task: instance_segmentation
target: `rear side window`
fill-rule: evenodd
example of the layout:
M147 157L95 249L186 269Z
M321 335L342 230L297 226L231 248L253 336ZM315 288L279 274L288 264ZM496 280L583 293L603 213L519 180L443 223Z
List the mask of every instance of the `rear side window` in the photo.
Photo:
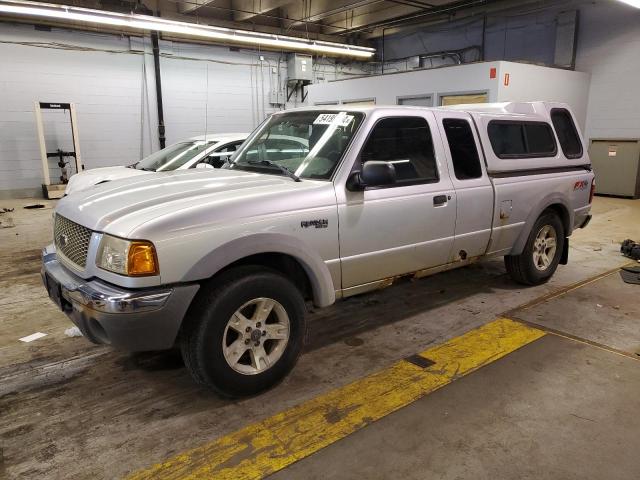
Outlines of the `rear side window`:
M573 120L569 112L565 109L552 109L551 114L551 119L563 152L566 158L574 159L582 157L583 153L582 144Z
M488 133L491 144L495 154L500 158L506 159L513 158L530 158L555 156L557 150L553 132L549 124L541 122L501 121L490 121L488 129Z
M548 124L544 123L524 124L525 136L528 148L528 153L532 155L543 155L541 156L555 155L556 151L556 146L554 137L551 129Z
M368 161L385 161L393 164L396 171L396 187L405 184L435 182L439 180L432 138L427 121L421 117L394 117L380 120L374 127L361 153L361 160L363 164Z
M456 178L462 180L478 178L482 176L480 161L475 141L469 122L462 119L443 119L443 124L450 150Z

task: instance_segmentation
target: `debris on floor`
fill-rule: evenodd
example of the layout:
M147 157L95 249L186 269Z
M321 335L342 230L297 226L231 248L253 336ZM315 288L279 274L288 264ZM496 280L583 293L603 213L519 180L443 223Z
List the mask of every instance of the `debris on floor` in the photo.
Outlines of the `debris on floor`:
M45 205L41 204L30 204L32 205L28 205L24 206L24 209L38 209L45 208Z
M620 248L620 252L625 256L636 260L640 260L640 244L629 239L623 241Z
M48 335L45 333L39 332L35 333L21 338L18 340L26 343L29 343L36 340L46 336Z
M6 213L11 213L15 209L11 208L3 208L1 209L0 210L0 228L11 228L15 227L14 219L10 216L5 216Z
M83 336L81 332L78 327L74 326L65 330L64 334L68 337L81 337Z
M10 218L4 218L0 219L0 228L11 228L15 227L15 223L14 223L12 218L8 217Z
M624 282L631 284L640 284L640 267L634 267L623 267L620 272L620 274Z

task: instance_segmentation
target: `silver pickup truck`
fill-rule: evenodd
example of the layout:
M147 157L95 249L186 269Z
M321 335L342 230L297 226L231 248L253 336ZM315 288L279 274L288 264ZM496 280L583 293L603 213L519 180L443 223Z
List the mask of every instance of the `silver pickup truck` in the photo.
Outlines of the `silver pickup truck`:
M181 348L185 363L195 380L229 396L252 394L274 385L292 368L304 345L306 300L324 308L338 299L387 286L402 276L424 276L469 264L486 257L504 256L506 268L515 281L529 285L545 283L568 258L568 236L589 222L594 180L584 142L567 105L544 102L471 105L446 108L384 107L322 107L291 110L272 115L240 146L227 166L218 170L186 170L109 182L63 198L55 209L54 244L44 249L42 276L50 296L91 341L133 351ZM299 139L283 143L279 138Z

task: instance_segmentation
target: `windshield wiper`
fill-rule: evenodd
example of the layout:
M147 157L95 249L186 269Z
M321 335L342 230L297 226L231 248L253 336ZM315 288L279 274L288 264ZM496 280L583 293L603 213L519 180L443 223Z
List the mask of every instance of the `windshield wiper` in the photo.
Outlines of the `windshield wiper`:
M274 167L281 171L284 174L291 178L297 182L301 182L301 179L291 171L285 167L278 164L269 160L250 160L246 162L251 165L258 165L265 166Z

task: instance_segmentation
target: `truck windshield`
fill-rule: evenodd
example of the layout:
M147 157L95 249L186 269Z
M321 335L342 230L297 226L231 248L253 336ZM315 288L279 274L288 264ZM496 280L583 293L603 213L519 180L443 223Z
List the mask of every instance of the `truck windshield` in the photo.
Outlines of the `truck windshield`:
M279 175L287 174L282 167L300 178L317 179L326 180L330 178L341 159L347 147L362 121L363 114L357 112L313 110L287 113L274 115L262 125L232 158L228 168L262 172Z
M150 171L171 171L179 168L198 155L216 143L217 142L193 141L175 143L146 157L134 165L135 169Z

